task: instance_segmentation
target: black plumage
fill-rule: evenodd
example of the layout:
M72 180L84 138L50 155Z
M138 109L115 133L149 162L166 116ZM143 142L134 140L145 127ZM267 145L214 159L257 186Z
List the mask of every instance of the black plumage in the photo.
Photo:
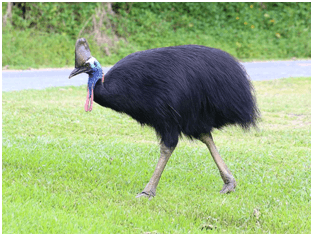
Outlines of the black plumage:
M95 68L86 70L90 64L75 68L70 77L79 73L84 66L84 72L89 73L89 81L96 81L94 87L94 101L102 106L111 108L116 111L125 113L144 125L148 125L154 128L161 140L161 157L154 175L144 190L139 196L154 196L158 182L166 163L177 144L179 136L183 134L190 138L198 139L205 143L209 148L213 157L217 164L225 184L221 192L229 192L234 190L236 182L217 152L212 139L211 132L213 128L221 128L227 125L238 125L245 129L255 125L259 114L257 108L252 85L244 68L237 60L227 53L218 49L195 45L186 45L146 50L134 53L127 56L115 64L106 74L103 82L100 77L95 79ZM162 171L157 172L160 163ZM161 160L166 159L165 164Z
M201 134L211 132L212 128L220 128L229 124L237 124L245 128L255 124L257 112L251 84L243 67L231 56L225 52L218 49L192 45L188 45L147 50L134 53L117 62L105 76L104 85L99 80L95 88L95 101L99 104L127 114L142 124L153 126L167 147L172 147L177 144L178 136L182 133L190 137L199 138Z

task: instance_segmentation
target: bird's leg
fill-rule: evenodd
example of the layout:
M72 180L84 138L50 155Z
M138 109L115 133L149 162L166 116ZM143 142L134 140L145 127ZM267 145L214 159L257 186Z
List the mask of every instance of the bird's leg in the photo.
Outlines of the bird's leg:
M151 178L149 182L141 193L136 196L137 198L142 196L149 197L149 200L156 195L156 189L163 171L169 159L175 148L175 147L170 148L168 147L163 143L161 143L160 150L160 158L158 162L152 177Z
M224 185L220 193L228 193L234 191L236 186L236 182L232 174L219 154L215 145L212 137L210 133L209 134L203 135L200 138L201 141L206 144L218 168L220 172L222 178L224 182Z

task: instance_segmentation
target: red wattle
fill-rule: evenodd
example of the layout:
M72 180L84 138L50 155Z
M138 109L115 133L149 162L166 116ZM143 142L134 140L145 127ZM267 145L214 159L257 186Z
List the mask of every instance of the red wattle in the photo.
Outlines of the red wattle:
M86 101L85 106L85 111L88 112L89 98L89 88L88 88Z
M91 111L92 111L92 108L94 96L94 91L92 88L91 95L90 97L90 92L88 87L86 102L85 105L85 110L86 112Z
M94 90L92 89L91 97L90 102L89 112L90 111L92 111L92 108L94 96Z

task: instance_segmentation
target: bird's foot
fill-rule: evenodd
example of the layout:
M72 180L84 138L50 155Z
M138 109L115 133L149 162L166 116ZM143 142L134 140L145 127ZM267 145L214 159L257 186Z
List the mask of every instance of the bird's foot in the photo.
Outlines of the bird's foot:
M221 191L219 192L222 194L231 193L229 192L234 192L236 187L236 182L234 178L231 178L233 179L227 181L224 185Z
M154 193L156 192L151 191L153 190L147 191L144 190L143 192L139 193L136 197L136 198L143 197L148 197L150 201L156 194Z

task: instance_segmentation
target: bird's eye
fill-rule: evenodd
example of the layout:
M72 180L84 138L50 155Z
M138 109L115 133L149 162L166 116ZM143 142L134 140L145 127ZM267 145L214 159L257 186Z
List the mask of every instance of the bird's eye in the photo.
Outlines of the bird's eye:
M96 63L97 62L94 62L94 66L97 66Z

